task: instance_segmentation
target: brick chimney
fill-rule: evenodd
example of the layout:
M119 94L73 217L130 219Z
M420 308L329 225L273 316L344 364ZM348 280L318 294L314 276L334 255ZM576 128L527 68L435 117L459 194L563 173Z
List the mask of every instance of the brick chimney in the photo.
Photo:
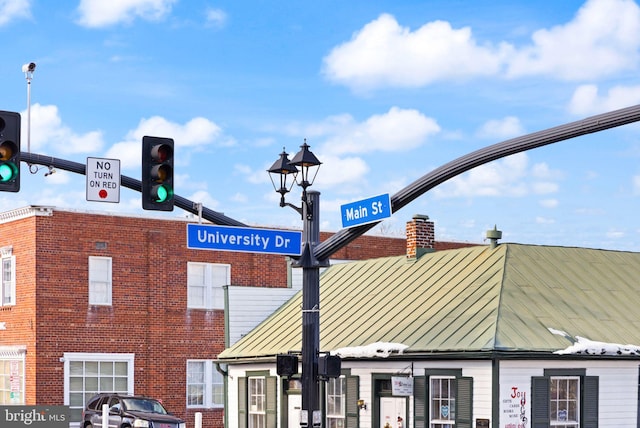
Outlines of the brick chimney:
M434 243L435 239L434 224L427 215L420 215L418 214L413 216L412 220L406 223L406 254L407 258L412 259L418 258L427 252L430 252L434 250Z

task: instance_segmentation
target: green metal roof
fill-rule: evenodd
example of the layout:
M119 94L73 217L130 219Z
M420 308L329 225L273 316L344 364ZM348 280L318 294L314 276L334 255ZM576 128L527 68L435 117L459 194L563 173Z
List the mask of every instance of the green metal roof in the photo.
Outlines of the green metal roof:
M568 339L550 333L548 327L593 340L626 344L640 344L640 317L636 314L640 303L640 253L622 252L591 249L513 244L501 244L494 248L482 246L427 253L415 261L400 256L333 265L321 277L320 300L320 350L326 351L378 342L400 343L409 346L405 352L528 351L554 351L570 346ZM219 359L251 358L301 350L301 317L302 295L298 293L270 317L234 345L219 355Z

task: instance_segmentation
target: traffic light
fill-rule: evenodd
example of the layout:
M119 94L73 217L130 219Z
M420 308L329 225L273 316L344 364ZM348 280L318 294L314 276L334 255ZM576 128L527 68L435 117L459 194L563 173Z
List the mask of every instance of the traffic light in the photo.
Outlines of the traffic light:
M144 136L142 143L142 206L144 210L173 211L174 201L174 192L173 185L174 143L173 139L158 137Z
M340 356L327 354L319 356L318 363L318 375L321 377L331 378L335 378L340 377L341 373L341 360Z
M296 355L286 354L277 354L277 374L280 376L284 376L288 377L298 373L298 358Z
M19 113L4 111L0 111L0 191L13 192L19 192L20 188L20 132L21 118Z

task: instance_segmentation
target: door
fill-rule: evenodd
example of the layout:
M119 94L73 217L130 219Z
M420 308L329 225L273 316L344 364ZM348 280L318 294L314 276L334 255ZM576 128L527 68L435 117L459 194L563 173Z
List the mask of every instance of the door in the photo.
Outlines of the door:
M380 428L406 428L406 422L407 418L406 411L406 397L379 397L380 411Z
M300 428L300 412L302 408L302 394L288 394L288 428Z

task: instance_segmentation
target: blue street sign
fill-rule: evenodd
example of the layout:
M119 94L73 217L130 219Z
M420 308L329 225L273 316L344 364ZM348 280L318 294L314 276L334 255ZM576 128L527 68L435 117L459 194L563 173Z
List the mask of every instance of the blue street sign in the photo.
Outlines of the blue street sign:
M300 255L302 244L302 232L279 230L210 225L188 223L187 228L187 247L191 249L217 250L288 255Z
M384 194L343 205L341 207L342 226L345 228L364 224L379 221L385 218L391 217L391 204L389 194Z

